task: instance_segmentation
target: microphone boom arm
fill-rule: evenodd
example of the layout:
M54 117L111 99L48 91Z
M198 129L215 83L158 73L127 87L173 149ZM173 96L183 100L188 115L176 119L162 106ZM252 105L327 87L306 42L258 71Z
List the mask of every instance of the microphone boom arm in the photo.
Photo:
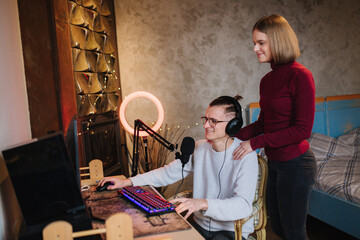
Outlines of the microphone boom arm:
M133 161L132 172L132 176L134 176L137 174L139 158L138 149L139 133L140 129L146 132L153 138L161 144L166 148L172 152L173 151L177 148L177 145L172 144L163 137L157 133L143 122L139 119L134 120L134 140L133 145L134 143L133 150ZM147 153L147 146L146 137L144 137L145 151L145 163L147 167L146 171L147 170L149 170L148 168Z
M169 150L172 151L173 151L178 147L168 141L163 137L157 133L151 128L145 124L145 123L138 119L136 120L135 121L135 127L137 124L140 130L141 128L144 132L145 131L152 137Z

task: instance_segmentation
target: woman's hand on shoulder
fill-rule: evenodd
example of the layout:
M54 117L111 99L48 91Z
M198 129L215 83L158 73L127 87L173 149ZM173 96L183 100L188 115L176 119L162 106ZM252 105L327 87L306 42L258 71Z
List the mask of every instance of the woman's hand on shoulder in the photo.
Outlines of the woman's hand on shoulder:
M109 176L111 177L106 177L100 180L98 186L103 186L106 182L110 182L114 185L110 185L106 188L109 190L112 190L121 188L133 185L131 180L129 179L121 179L114 177Z
M233 159L236 160L240 160L247 154L253 151L252 146L251 148L250 140L248 140L241 143L240 142L240 146L235 149L233 153Z

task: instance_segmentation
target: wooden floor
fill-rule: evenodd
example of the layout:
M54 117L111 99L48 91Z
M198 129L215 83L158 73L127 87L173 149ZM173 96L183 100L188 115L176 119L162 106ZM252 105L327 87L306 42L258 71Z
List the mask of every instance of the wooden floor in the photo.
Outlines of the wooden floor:
M356 240L357 238L351 236L333 227L310 216L308 216L307 223L307 230L308 236L310 240ZM271 225L270 221L269 221L266 228L267 240L281 240L281 238L276 235L271 229Z

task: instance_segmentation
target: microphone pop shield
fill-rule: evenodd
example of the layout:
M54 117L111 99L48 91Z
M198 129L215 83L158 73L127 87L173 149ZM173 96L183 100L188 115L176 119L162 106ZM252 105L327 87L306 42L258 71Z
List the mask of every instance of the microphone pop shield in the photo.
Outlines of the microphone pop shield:
M187 155L191 155L194 151L195 146L195 142L193 138L189 137L185 137L182 142L180 150L183 154Z
M181 155L180 159L183 165L184 166L189 160L191 154L193 154L195 147L195 142L193 138L189 137L185 137L182 142L180 149L181 153Z

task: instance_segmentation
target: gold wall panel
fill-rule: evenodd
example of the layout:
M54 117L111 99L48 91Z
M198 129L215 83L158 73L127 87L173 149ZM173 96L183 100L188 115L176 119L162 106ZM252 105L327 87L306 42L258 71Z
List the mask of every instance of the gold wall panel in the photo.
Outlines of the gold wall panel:
M85 40L85 44L84 48L87 50L94 51L101 51L102 49L100 44L96 41L95 36L96 33L91 31L87 31L86 37Z
M88 18L86 15L86 11L80 6L73 2L69 2L68 4L69 14L69 20L70 24L84 27L89 28L89 23Z
M106 74L98 73L98 78L101 85L103 89L103 91L107 93L119 91L120 89L119 81L118 81L117 77L113 74Z
M78 115L81 117L113 111L117 111L120 92L120 78L118 80L115 65L118 62L115 56L116 46L116 38L114 21L112 17L113 13L108 0L69 0L68 4L69 18L73 64L74 68L75 87Z
M113 46L113 42L111 38L109 37L111 36L103 35L105 36L104 38L103 53L108 54L113 54L115 50L115 47Z
M79 27L72 25L70 25L70 33L71 47L74 48L84 49L85 47L85 38L87 33L87 29Z
M95 114L96 112L94 105L95 104L96 96L87 94L88 95L78 95L76 96L77 104L77 109L79 116L87 116Z
M84 21L86 25L83 27L85 27L92 31L94 30L94 21L96 17L97 13L89 9L84 8L80 7L82 10L82 15L84 19Z
M86 57L86 51L84 50L79 49L75 48L72 48L72 55L73 59L74 71L77 72L89 71L90 70L90 66Z
M111 14L111 12L109 8L109 1L102 1L100 8L100 10L98 12L103 16L110 16Z
M81 4L85 7L93 9L96 9L97 7L97 3L95 2L99 2L101 1L87 0L82 0L82 3Z

